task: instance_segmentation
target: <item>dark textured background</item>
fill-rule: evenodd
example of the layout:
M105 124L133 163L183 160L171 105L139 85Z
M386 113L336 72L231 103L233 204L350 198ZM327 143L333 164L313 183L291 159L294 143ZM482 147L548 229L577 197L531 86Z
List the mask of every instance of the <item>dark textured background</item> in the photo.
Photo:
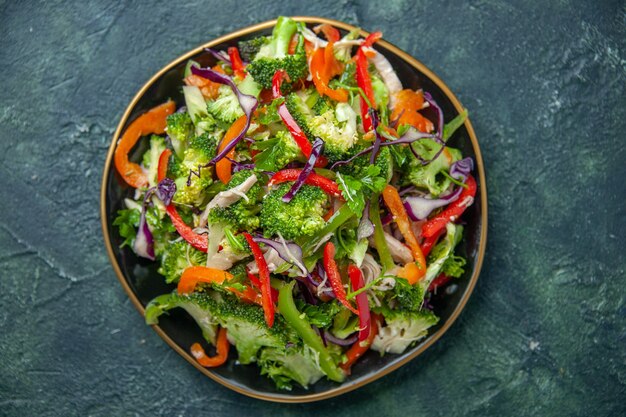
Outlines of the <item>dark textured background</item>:
M287 5L281 0L222 2L117 2L17 2L0 0L0 179L0 416L247 416L337 415L426 416L617 416L626 414L626 220L626 167L626 4L622 1L522 1L476 0L465 2L391 1L382 8L380 2L325 0L306 6ZM489 197L489 243L483 271L472 299L456 324L433 348L400 370L353 393L321 403L297 406L265 403L236 394L207 379L176 355L141 319L119 285L106 257L99 222L99 185L106 151L119 118L135 92L154 72L184 52L215 37L280 14L328 16L384 33L386 39L411 53L436 72L468 107L485 158Z

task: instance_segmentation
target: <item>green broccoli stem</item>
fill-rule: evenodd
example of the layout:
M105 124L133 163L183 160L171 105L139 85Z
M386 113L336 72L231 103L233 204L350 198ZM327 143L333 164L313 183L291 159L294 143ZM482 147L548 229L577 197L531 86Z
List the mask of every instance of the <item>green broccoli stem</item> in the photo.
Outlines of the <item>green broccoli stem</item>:
M385 239L379 208L379 194L377 193L372 196L370 204L370 219L374 226L374 239L377 251L379 255L384 271L388 271L394 268L395 264L393 260Z
M293 289L295 281L283 286L279 291L278 302L278 307L281 314L302 339L306 345L315 350L319 355L319 365L323 372L332 380L337 382L341 382L345 379L345 375L335 363L329 352L325 347L321 338L313 329L308 322L297 308L293 298Z
M342 225L353 217L355 214L346 203L333 215L333 216L327 224L321 230L311 237L307 237L307 241L304 243L300 242L305 256L308 256L324 237L333 232Z
M297 23L289 17L280 16L274 29L272 35L276 57L282 57L286 55L288 51L288 47L292 37L297 32Z

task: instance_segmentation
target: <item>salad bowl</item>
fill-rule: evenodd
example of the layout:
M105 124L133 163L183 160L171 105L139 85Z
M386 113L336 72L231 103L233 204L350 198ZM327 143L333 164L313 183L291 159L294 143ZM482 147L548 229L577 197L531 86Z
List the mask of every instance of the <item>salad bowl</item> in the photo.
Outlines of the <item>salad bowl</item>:
M474 204L464 213L465 227L464 236L458 247L459 253L467 259L465 274L438 293L433 294L429 302L440 320L421 341L401 354L387 354L383 356L373 351L367 352L353 369L351 374L342 384L323 379L307 388L297 387L288 392L278 390L268 379L260 377L255 366L242 366L234 359L230 359L222 366L210 369L200 366L188 351L189 346L203 337L196 323L182 310L173 311L152 327L168 345L206 376L235 391L254 398L279 402L309 402L333 397L358 388L383 376L408 363L434 344L450 328L465 306L478 279L486 247L487 217L487 200L484 168L479 145L470 121L467 119L450 140L450 144L474 160L478 189ZM113 224L117 211L123 207L124 199L132 195L134 190L125 184L113 166L113 156L118 139L132 121L153 107L172 98L179 106L184 102L180 84L188 60L192 59L204 66L210 64L214 58L204 48L223 50L239 41L270 34L276 19L245 28L213 40L179 57L157 72L136 94L124 112L115 132L106 158L101 188L101 219L105 245L114 270L122 286L138 311L144 316L146 305L155 297L171 291L174 287L165 283L158 275L156 264L135 255L129 247L121 247L123 239ZM430 93L442 109L447 123L465 109L448 87L436 75L420 62L386 41L380 40L375 46L389 61L406 87L413 89L421 88ZM312 26L327 23L346 33L357 28L346 23L318 17L297 17L293 18ZM147 146L140 143L131 153L131 159L145 152Z

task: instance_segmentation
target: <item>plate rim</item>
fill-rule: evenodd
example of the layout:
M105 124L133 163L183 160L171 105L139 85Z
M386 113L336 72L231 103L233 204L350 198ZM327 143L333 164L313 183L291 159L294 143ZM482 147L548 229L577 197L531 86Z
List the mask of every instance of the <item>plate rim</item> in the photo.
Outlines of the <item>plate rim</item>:
M482 268L486 248L488 212L486 181L483 161L478 141L469 117L463 122L474 150L480 186L481 217L480 238L476 263L465 293L444 325L434 333L414 351L401 359L358 381L342 385L324 392L304 395L270 394L262 393L231 382L199 364L190 354L175 343L159 325L152 325L153 330L176 352L202 373L218 383L234 391L252 398L281 403L307 403L331 398L357 389L390 373L413 360L431 346L446 333L464 309L474 289ZM104 165L100 196L100 214L103 237L109 259L118 279L129 298L141 315L145 317L145 309L130 287L116 259L108 229L108 220L106 214L107 185L115 148L122 131L133 109L149 88L164 74L175 66L208 48L257 31L270 28L276 24L277 19L274 19L245 27L216 38L189 51L171 61L154 74L137 92L124 111L113 135ZM384 40L379 40L376 45L394 54L422 73L438 86L451 102L459 114L464 108L448 86L432 71L421 62L394 45ZM360 35L365 37L370 33L347 23L328 18L312 16L294 16L294 20L307 23L320 24L326 23L347 31L360 29Z

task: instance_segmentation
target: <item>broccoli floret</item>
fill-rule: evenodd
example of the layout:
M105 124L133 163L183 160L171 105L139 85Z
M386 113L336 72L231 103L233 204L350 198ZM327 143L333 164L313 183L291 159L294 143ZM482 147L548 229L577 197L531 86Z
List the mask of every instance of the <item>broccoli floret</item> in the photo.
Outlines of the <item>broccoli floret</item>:
M434 160L425 165L415 158L408 147L404 150L409 154L410 162L408 169L405 173L404 177L404 181L412 184L420 188L427 189L435 198L448 189L452 182L449 177L442 173L448 171L452 163L461 158L461 152L456 149L448 147ZM427 139L412 145L418 154L426 160L430 160L436 153L440 149L441 145L431 140Z
M165 140L163 137L155 135L151 135L150 140L150 149L143 154L142 162L144 167L148 169L148 174L149 186L152 187L156 186L157 181L158 161L161 154L166 148Z
M465 263L465 259L454 256L454 249L461 240L463 236L463 227L449 222L446 226L446 234L443 240L433 247L428 258L428 266L425 278L420 283L424 289L428 288L433 279L443 271L452 276L459 277L463 272L463 267Z
M207 107L209 113L214 117L222 122L230 124L240 117L244 114L238 99L235 94L229 86L223 85L219 87L219 96L214 100L208 102Z
M318 95L318 97L311 109L314 113L316 115L321 115L328 111L333 109L331 101L327 97Z
M176 291L156 297L146 306L145 315L146 324L151 325L156 325L159 321L159 317L168 311L174 308L182 308L188 312L200 327L204 338L211 344L215 344L217 327L219 323L215 316L218 310L216 301L204 293L193 293L189 295L178 294Z
M171 140L172 145L177 156L182 157L188 143L194 135L195 129L194 125L189 114L186 112L177 112L167 117L167 124L166 131Z
M270 42L270 37L261 36L244 41L238 41L238 47L240 54L241 58L246 61L252 61L261 48L262 47Z
M275 382L278 389L291 390L292 386L292 381L296 381L305 388L310 384L317 382L324 374L317 364L317 359L315 354L312 350L305 347L298 347L294 346L289 348L266 348L261 351L258 362L262 375L266 375Z
M177 282L185 269L191 266L206 265L206 254L194 248L185 241L179 241L168 245L161 258L161 265L157 271L164 276L167 283L173 283Z
M279 233L286 239L293 239L303 236L312 236L326 225L323 216L326 212L325 207L328 203L328 198L324 192L315 186L303 185L292 200L288 203L283 202L282 198L289 190L293 183L288 182L271 191L263 200L260 216L260 223L265 232L266 236L273 236Z
M263 189L261 184L257 182L248 190L245 197L226 207L216 207L210 210L208 219L210 223L221 223L229 226L238 231L248 231L253 230L259 227L259 204L263 194ZM243 170L234 174L227 185L227 189L231 189L241 184L255 173L250 170Z
M254 144L254 148L261 152L254 157L257 169L274 172L279 170L289 163L295 161L299 158L301 151L292 137L287 131L278 131L274 137L266 140L258 141Z
M391 298L396 304L394 308L398 310L407 311L419 311L421 308L423 303L425 292L421 286L417 285L411 285L405 278L396 277L394 287L392 291Z
M282 349L291 341L295 341L297 337L278 314L272 328L268 328L265 322L263 309L259 306L240 302L235 296L224 293L209 290L204 292L195 292L188 295L179 294L175 292L158 297L150 302L146 309L145 317L148 324L157 324L159 316L170 309L178 307L184 308L196 321L202 329L206 339L211 343L215 343L215 331L218 324L228 330L229 340L233 341L239 354L239 363L248 364L255 361L259 349L266 347Z
M386 325L380 328L378 333L373 342L371 348L382 353L386 352L399 354L403 352L413 343L425 337L428 333L428 329L437 323L439 319L435 314L427 310L423 310L414 312L390 310L385 313L385 319Z
M343 174L347 174L357 178L361 178L367 175L368 167L371 167L370 158L371 154L366 154L356 158L348 164L339 167L339 172ZM393 174L393 156L392 158L390 147L381 147L375 160L374 165L380 168L379 175L385 178L387 182L390 181ZM348 156L356 154L366 148L366 145L358 144L349 149Z
M315 115L312 109L308 106L306 102L309 96L308 92L298 91L289 94L285 100L285 104L291 115L310 141L314 141L314 136L309 127L309 122Z
M319 137L325 142L324 155L332 162L343 159L354 144L358 138L357 131L357 115L349 104L345 103L338 103L334 109L327 101L324 106L329 108L320 115L316 115L314 111L307 105L307 97L302 97L302 94L290 93L286 100L286 105L292 116L311 142L315 137ZM316 110L321 110L322 104ZM316 100L318 103L321 99ZM314 102L313 106L317 106Z
M289 77L291 85L301 78L307 77L308 71L308 65L301 41L296 49L296 53L292 55L288 55L288 48L292 37L297 31L297 23L292 19L281 16L273 30L272 36L268 43L261 46L253 61L246 68L253 77L255 81L263 87L268 89L272 87L272 79L276 71L280 69L285 70ZM284 81L283 86L288 87L288 83Z
M190 140L188 148L184 151L184 157L177 169L179 175L175 181L177 189L174 199L175 202L183 204L194 204L198 205L202 202L203 196L203 191L207 189L213 182L211 167L203 167L216 155L217 141L215 138L205 133ZM189 176L191 170L195 173ZM187 185L189 177L191 183Z

